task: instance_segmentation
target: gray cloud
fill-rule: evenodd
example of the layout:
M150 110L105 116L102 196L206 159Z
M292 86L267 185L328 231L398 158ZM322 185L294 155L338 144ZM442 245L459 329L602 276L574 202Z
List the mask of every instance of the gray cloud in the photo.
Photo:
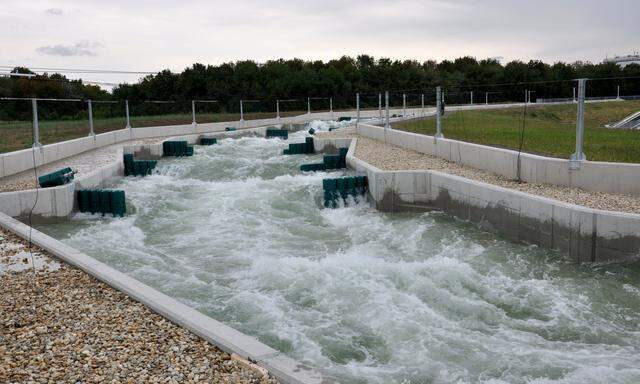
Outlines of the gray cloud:
M63 14L63 10L59 8L49 8L44 11L45 13L46 14L51 15L58 16Z
M43 55L58 56L68 57L69 56L98 56L94 49L97 48L102 47L102 44L95 42L92 43L84 41L85 42L80 42L73 45L66 45L60 44L49 46L43 46L36 49L36 52Z

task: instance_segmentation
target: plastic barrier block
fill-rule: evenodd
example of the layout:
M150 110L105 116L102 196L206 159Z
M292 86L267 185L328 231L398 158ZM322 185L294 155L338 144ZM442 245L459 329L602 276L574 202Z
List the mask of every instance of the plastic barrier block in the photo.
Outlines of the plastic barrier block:
M194 147L192 146L187 146L185 149L185 155L188 156L193 156L194 152Z
M93 214L99 212L100 208L99 194L98 191L94 190L88 190L89 196L89 212Z
M306 137L305 140L305 153L310 154L316 153L315 152L314 145L314 139L311 137Z
M200 145L210 145L217 144L217 138L208 138L204 137L200 139Z
M351 121L352 119L352 117L342 116L338 118L339 123L340 122L345 121Z
M38 178L38 183L41 188L45 188L63 185L73 180L73 172L69 166L51 173L43 175Z
M328 191L335 191L338 189L337 180L338 179L323 179L323 190Z
M85 190L80 190L77 192L78 208L80 212L88 212L89 210L89 191Z
M232 127L227 127L226 126L225 131L236 131L236 128Z
M101 190L97 192L99 196L99 212L103 215L104 215L111 212L110 198L110 194L109 191Z
M115 190L110 192L110 198L111 212L115 218L117 216L123 217L126 212L125 193L123 190Z

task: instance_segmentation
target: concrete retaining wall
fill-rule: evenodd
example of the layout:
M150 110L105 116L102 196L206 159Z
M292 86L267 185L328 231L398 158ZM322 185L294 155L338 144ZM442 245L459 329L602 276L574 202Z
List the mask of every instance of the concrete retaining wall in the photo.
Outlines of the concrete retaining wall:
M439 157L443 159L501 175L511 179L517 179L519 161L521 179L526 182L568 186L581 188L585 190L640 195L640 164L583 161L579 170L571 170L569 166L569 160L541 156L525 153L518 155L517 151L447 139L436 139L432 136L418 134L390 129L386 133L384 128L365 124L358 124L358 131L360 135L389 143L394 145Z
M176 324L185 328L226 352L238 354L242 357L255 361L284 383L297 384L319 384L323 382L321 375L315 370L297 362L276 350L260 342L255 338L244 334L195 310L156 290L36 230L31 229L31 238L33 243L69 264L74 266L120 291ZM29 239L30 233L28 226L0 212L0 226L25 239Z
M538 245L546 248L559 250L578 262L621 262L640 258L640 215L591 209L492 185L436 171L382 171L354 157L356 140L352 140L347 157L347 165L361 174L366 174L369 181L369 194L377 208L383 211L393 211L438 209L461 219L477 223L510 239Z

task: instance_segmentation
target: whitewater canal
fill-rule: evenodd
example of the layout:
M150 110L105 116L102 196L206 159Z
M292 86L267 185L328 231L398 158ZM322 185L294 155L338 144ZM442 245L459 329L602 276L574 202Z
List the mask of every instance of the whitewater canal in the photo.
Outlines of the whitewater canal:
M253 137L220 140L215 146L197 147L193 157L162 160L152 176L123 178L115 186L125 190L130 213L122 219L78 214L68 222L38 226L40 230L230 326L248 334L302 362L317 367L327 378L346 383L640 383L640 268L636 265L576 265L557 253L509 241L440 213L390 214L378 212L363 201L353 201L346 208L322 209L322 178L343 176L350 172L300 173L299 165L320 160L320 155L282 156L287 143L304 141L305 132L296 132L286 141Z

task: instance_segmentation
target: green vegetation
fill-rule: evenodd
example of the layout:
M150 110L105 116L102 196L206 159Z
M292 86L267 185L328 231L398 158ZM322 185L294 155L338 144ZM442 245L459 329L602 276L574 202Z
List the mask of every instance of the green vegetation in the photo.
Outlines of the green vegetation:
M89 132L88 119L74 119L72 120L59 120L51 121L47 120L39 122L40 132L40 140L43 145L87 136ZM0 123L0 153L14 151L32 147L32 123L28 121L5 121ZM132 128L181 124L189 124L193 121L191 114L170 114L168 115L137 116L131 117ZM94 119L94 130L96 134L122 129L126 127L126 119L122 117ZM235 121L239 120L240 115L231 113L219 113L215 114L197 114L197 123L204 123L230 121ZM251 120L275 117L273 113L249 113L244 115L245 120ZM282 117L298 115L305 113L300 111L281 112Z
M619 162L640 162L640 131L604 128L605 124L616 122L631 114L640 110L640 101L614 101L601 103L586 103L585 124L585 137L584 152L589 160ZM462 111L447 113L443 120L443 133L446 138L456 139L476 143L514 149L518 150L523 126L524 108L510 108L506 109ZM567 105L527 106L522 151L526 152L567 159L573 152L575 147L576 104ZM431 135L435 134L435 118L430 118L394 124L396 129Z

